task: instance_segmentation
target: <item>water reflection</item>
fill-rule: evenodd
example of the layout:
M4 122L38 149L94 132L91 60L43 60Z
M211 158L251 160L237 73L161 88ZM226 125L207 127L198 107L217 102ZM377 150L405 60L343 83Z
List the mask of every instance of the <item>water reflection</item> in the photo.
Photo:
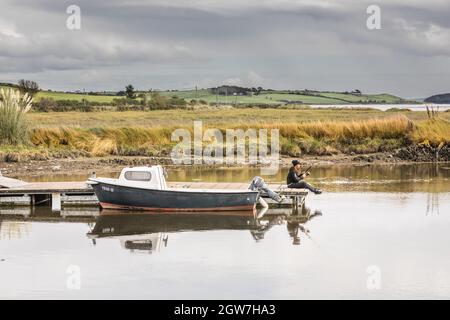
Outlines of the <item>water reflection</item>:
M153 252L158 251L163 247L167 247L169 240L169 234L174 232L195 231L230 230L243 230L257 228L257 221L255 220L253 211L220 213L211 213L169 214L133 212L126 212L120 211L104 210L97 219L94 228L87 235L91 240L92 238L94 246L100 238L105 238L116 239L120 241L122 248L135 252Z
M435 193L428 193L427 196L427 202L426 215L434 215L434 214L438 215L440 214L439 207L439 194Z
M263 240L265 235L273 226L286 224L287 231L293 240L294 245L300 245L300 232L311 239L310 232L304 225L310 220L323 214L319 210L314 211L304 206L302 210L298 215L291 215L289 210L284 210L284 214L277 211L274 215L269 209L263 217L257 218L253 211L214 213L169 214L129 212L105 210L97 217L95 225L87 235L94 245L102 238L116 239L120 241L122 248L135 252L154 252L168 246L170 232L174 232L228 230L248 230L256 242Z
M304 207L304 213L298 217L294 217L287 222L287 228L288 232L292 239L292 245L300 245L301 237L300 239L300 234L304 235L311 240L313 240L310 234L310 230L305 226L306 222L310 221L312 219L322 215L321 211L317 210L312 213L309 208Z
M269 210L269 214L258 220L258 226L257 230L252 230L251 233L254 239L257 241L264 239L264 236L273 226L285 224L288 232L292 240L292 245L300 245L301 240L300 235L302 234L310 239L311 239L310 230L305 226L307 222L319 216L322 216L322 212L319 210L312 211L309 207L303 206L301 212L297 215L271 215Z
M220 299L245 298L249 299L346 298L450 298L450 257L447 250L450 237L450 193L407 193L343 192L308 197L304 210L297 216L290 215L291 211L278 208L270 209L261 219L250 215L177 215L146 215L142 213L111 213L85 208L64 207L63 217L53 213L47 208L0 209L0 298L88 298L138 299L143 297L153 299L183 299L187 296L193 299ZM366 269L371 265L381 266L384 286L380 291L368 290ZM81 290L67 290L67 268L71 265L80 266L83 276ZM218 289L211 291L211 283Z
M0 240L5 240L20 239L20 238L28 236L30 232L30 225L24 221L4 220L0 218Z
M274 226L286 225L286 229L294 245L300 245L301 234L311 239L311 230L305 226L311 220L322 215L320 210L312 210L304 205L301 211L298 215L292 215L290 209L270 209L260 218L254 211L248 211L180 214L129 212L110 210L99 211L79 208L73 208L64 210L61 215L52 212L47 208L23 208L17 211L7 210L0 210L0 239L8 240L25 237L30 233L31 224L28 222L37 222L86 223L89 229L87 236L95 247L100 239L105 238L118 240L123 248L132 252L157 252L168 245L170 233L193 231L199 232L203 231L226 230L248 230L255 241L259 243Z

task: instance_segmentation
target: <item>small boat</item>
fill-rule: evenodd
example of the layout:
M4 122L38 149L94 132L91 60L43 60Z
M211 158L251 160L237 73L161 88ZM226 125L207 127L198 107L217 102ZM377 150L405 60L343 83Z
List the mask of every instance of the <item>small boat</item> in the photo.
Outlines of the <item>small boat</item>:
M168 189L163 170L161 166L153 166L149 167L142 167L124 168L121 173L118 179L104 178L91 178L86 182L91 185L103 209L116 209L143 210L155 212L169 212L173 211L184 212L238 211L247 210L254 212L259 193L251 190L237 190L219 189L203 190L199 189L173 188Z

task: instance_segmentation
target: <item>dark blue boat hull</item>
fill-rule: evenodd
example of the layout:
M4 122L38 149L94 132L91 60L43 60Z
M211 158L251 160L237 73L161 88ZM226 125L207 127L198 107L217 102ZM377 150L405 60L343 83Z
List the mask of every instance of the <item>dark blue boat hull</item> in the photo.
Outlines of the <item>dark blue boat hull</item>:
M106 210L107 214L102 213L97 219L94 229L88 234L99 238L104 237L147 234L162 232L202 231L207 230L256 230L258 226L255 217L246 212L240 212L238 215L236 211L228 211L228 214L218 216L216 213L204 212L190 215L174 213L157 213L150 215L143 213L134 213L132 214L115 212L114 210Z
M153 190L122 186L114 185L100 182L92 186L102 208L159 211L230 211L253 210L256 204L258 193L253 191L231 192L178 191L172 190Z

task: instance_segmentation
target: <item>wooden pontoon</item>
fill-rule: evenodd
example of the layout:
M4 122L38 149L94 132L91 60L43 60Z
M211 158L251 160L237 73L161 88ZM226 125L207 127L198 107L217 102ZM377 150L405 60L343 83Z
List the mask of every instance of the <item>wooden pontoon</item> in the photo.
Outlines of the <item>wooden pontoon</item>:
M85 182L36 182L28 183L24 181L0 176L0 206L38 205L45 203L51 203L52 211L59 212L62 206L98 205L98 200L94 193L92 187ZM263 196L270 205L281 206L292 206L293 213L298 213L301 209L305 201L308 191L304 189L290 189L285 185L280 183L272 184L269 183L269 188L287 198L281 205ZM221 183L203 182L167 182L168 188L210 189L238 189L245 190L249 188L249 183L231 183L225 182Z

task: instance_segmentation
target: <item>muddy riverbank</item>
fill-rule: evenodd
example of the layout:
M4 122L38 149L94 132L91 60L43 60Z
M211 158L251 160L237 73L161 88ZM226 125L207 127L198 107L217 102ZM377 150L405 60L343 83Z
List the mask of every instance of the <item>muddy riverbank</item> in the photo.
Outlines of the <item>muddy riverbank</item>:
M180 165L174 165L170 157L144 157L122 156L109 156L107 157L86 157L64 158L51 158L43 160L39 160L25 159L18 161L14 159L0 162L0 170L3 175L12 177L23 176L35 176L67 174L89 174L93 172L99 173L110 172L116 172L125 166L137 166L154 165L159 164L169 168L178 167ZM322 166L329 165L353 165L358 166L372 164L402 164L422 162L446 162L450 161L450 150L449 146L445 146L438 151L432 147L424 145L400 149L393 152L385 152L365 154L345 154L318 156L305 155L298 158L306 165ZM280 167L288 167L293 159L292 157L281 157ZM210 165L210 167L218 168L229 167L240 167L243 165ZM247 165L250 167L258 167L261 165ZM208 167L208 165L202 164L198 167ZM184 166L196 166L194 165L181 165Z

